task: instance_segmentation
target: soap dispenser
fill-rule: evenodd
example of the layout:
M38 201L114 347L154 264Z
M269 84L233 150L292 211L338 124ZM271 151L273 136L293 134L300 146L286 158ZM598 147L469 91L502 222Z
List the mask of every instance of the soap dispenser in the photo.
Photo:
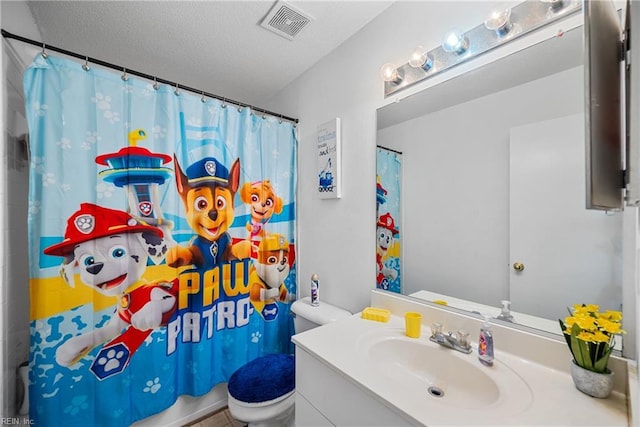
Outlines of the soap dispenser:
M502 303L502 307L501 312L497 317L498 320L508 321L509 322L513 322L514 320L513 316L510 311L510 301L508 300L502 300L501 303Z
M489 317L485 315L483 324L481 327L478 342L478 358L480 362L486 366L492 366L494 358L494 348L493 337L491 327L489 323Z

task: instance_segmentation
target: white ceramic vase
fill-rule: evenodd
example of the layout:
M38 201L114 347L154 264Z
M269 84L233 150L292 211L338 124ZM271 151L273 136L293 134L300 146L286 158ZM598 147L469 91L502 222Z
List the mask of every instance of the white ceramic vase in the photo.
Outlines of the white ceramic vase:
M570 365L571 367L571 375L577 389L590 396L598 398L606 398L610 395L613 388L614 374L613 372L605 373L599 373L587 370L577 365L572 358Z

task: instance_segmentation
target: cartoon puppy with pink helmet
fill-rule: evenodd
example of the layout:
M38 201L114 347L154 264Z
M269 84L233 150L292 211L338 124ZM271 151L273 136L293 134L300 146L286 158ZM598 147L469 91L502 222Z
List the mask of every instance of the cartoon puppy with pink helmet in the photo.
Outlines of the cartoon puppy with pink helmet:
M273 215L281 213L283 209L283 202L281 198L277 196L274 188L269 180L263 180L250 183L245 183L240 190L240 196L243 203L249 205L251 221L246 224L246 228L249 233L247 239L250 241L257 237L264 238L266 235L265 225L269 222Z

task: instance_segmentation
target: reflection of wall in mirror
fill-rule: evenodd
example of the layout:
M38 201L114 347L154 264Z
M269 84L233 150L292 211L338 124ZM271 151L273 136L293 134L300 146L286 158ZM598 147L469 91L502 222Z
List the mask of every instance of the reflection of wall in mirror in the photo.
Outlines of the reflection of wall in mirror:
M405 295L424 289L496 307L502 299L509 299L509 128L583 112L583 67L580 66L506 90L419 117L378 131L377 143L404 152L404 227L403 254ZM541 305L552 295L541 295ZM512 307L517 311L517 301Z

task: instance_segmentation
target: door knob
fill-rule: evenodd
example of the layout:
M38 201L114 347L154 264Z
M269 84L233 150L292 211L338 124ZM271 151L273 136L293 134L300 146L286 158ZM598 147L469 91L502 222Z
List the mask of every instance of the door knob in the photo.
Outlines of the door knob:
M515 262L513 265L514 270L518 271L519 272L523 271L525 267L524 264L523 264L519 262Z

